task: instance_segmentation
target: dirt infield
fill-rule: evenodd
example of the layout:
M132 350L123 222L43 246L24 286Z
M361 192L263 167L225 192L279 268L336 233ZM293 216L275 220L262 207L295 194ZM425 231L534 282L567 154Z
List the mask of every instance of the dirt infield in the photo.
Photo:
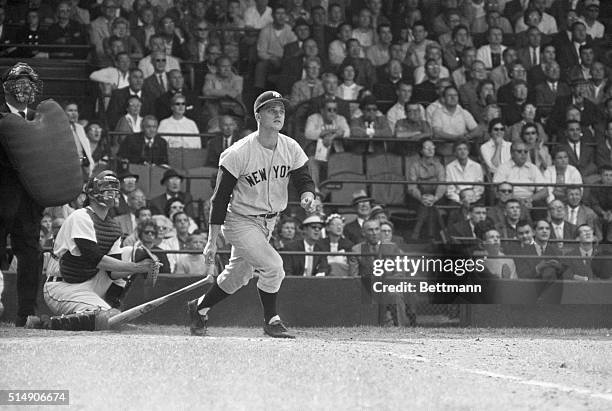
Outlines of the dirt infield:
M71 406L80 409L185 409L192 406L201 409L409 409L448 410L535 409L612 410L612 348L610 331L551 330L413 329L351 328L343 329L297 329L298 340L280 341L263 337L261 329L213 328L206 338L189 337L184 327L137 326L120 332L77 333L14 329L6 324L0 327L0 389L69 389Z

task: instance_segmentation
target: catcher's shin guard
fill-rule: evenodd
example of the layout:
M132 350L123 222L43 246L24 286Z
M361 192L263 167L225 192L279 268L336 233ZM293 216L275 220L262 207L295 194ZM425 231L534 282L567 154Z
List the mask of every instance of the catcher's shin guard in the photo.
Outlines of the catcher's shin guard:
M54 330L79 331L94 331L96 328L96 311L86 311L88 312L76 313L67 315L55 316L50 317L48 323L48 328Z

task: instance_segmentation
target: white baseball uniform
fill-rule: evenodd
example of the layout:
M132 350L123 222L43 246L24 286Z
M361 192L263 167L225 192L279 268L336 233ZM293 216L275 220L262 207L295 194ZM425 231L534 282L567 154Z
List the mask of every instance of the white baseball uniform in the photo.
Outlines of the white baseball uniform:
M279 133L277 145L274 149L267 149L260 144L257 138L259 132L254 132L234 144L221 154L219 165L237 179L227 211L228 211L222 230L223 234L232 247L230 261L218 278L217 283L222 290L230 295L246 284L252 277L255 269L259 273L258 287L266 293L277 293L285 274L281 257L269 243L276 221L276 214L286 209L288 198L288 187L290 172L304 166L308 159L303 150L296 141L285 135Z

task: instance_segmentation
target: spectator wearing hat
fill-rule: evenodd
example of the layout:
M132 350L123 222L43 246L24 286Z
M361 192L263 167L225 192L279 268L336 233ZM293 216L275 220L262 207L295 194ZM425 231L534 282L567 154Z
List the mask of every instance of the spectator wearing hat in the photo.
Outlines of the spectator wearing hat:
M586 28L586 33L592 37L590 38L596 39L603 38L605 33L605 27L601 22L597 20L599 17L599 12L600 0L584 0L584 9L582 15Z
M127 170L125 170L118 173L118 178L120 182L120 188L119 205L112 210L113 214L116 216L130 213L130 209L128 203L128 197L131 193L137 189L137 184L140 176Z
M142 164L144 163L162 165L168 164L168 143L158 135L158 121L154 116L148 115L143 118L142 123L143 132L127 136L121 144L117 156L120 158L127 159L130 163L137 164Z
M374 138L388 138L394 136L390 128L386 117L379 112L378 108L378 104L374 96L365 96L360 103L360 108L364 114L361 117L352 119L350 125L351 137L376 139ZM346 150L357 154L366 153L381 153L386 151L386 143L377 143L371 142L367 143L361 142L350 142L350 138L345 141L345 146Z
M295 22L293 28L296 38L296 40L284 45L282 54L284 61L293 57L300 56L303 54L303 42L311 36L310 27L307 21L303 18L298 18Z
M329 268L326 256L316 255L283 255L283 265L286 276L320 276L329 274ZM300 227L302 229L303 239L294 241L287 244L282 251L299 251L304 252L323 251L318 241L321 239L321 231L324 225L324 222L318 214L305 218Z
M332 214L325 219L326 237L319 240L318 243L322 251L335 252L351 252L353 245L349 240L345 238L343 234L344 226L344 218L338 214ZM326 257L329 268L329 276L349 276L349 270L347 257L339 255L331 255Z
M191 204L193 200L190 193L181 191L181 185L184 179L183 175L173 169L167 169L164 173L160 181L160 185L165 186L165 192L150 200L150 206L153 214L164 214L165 208L168 201L177 198L183 202L186 206L185 209L191 217Z
M373 206L368 219L375 219L379 221L381 225L385 223L392 224L389 219L387 211L382 204ZM391 238L390 236L389 241L401 247L405 243L404 239L400 236L392 233Z
M354 244L360 243L363 239L362 227L363 223L369 216L371 212L373 199L366 194L365 190L360 190L353 193L352 205L355 209L357 216L355 220L345 225L343 231L346 238Z

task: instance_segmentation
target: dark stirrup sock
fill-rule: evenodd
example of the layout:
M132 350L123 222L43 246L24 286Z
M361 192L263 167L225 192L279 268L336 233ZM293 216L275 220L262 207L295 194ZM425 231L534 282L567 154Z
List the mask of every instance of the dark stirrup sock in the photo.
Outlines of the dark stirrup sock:
M264 317L266 324L269 323L270 319L277 315L276 302L276 298L278 293L268 293L258 288L260 298L264 311Z
M198 309L208 308L212 307L230 295L221 289L216 281L215 282L208 292L207 292L202 300L198 305Z

